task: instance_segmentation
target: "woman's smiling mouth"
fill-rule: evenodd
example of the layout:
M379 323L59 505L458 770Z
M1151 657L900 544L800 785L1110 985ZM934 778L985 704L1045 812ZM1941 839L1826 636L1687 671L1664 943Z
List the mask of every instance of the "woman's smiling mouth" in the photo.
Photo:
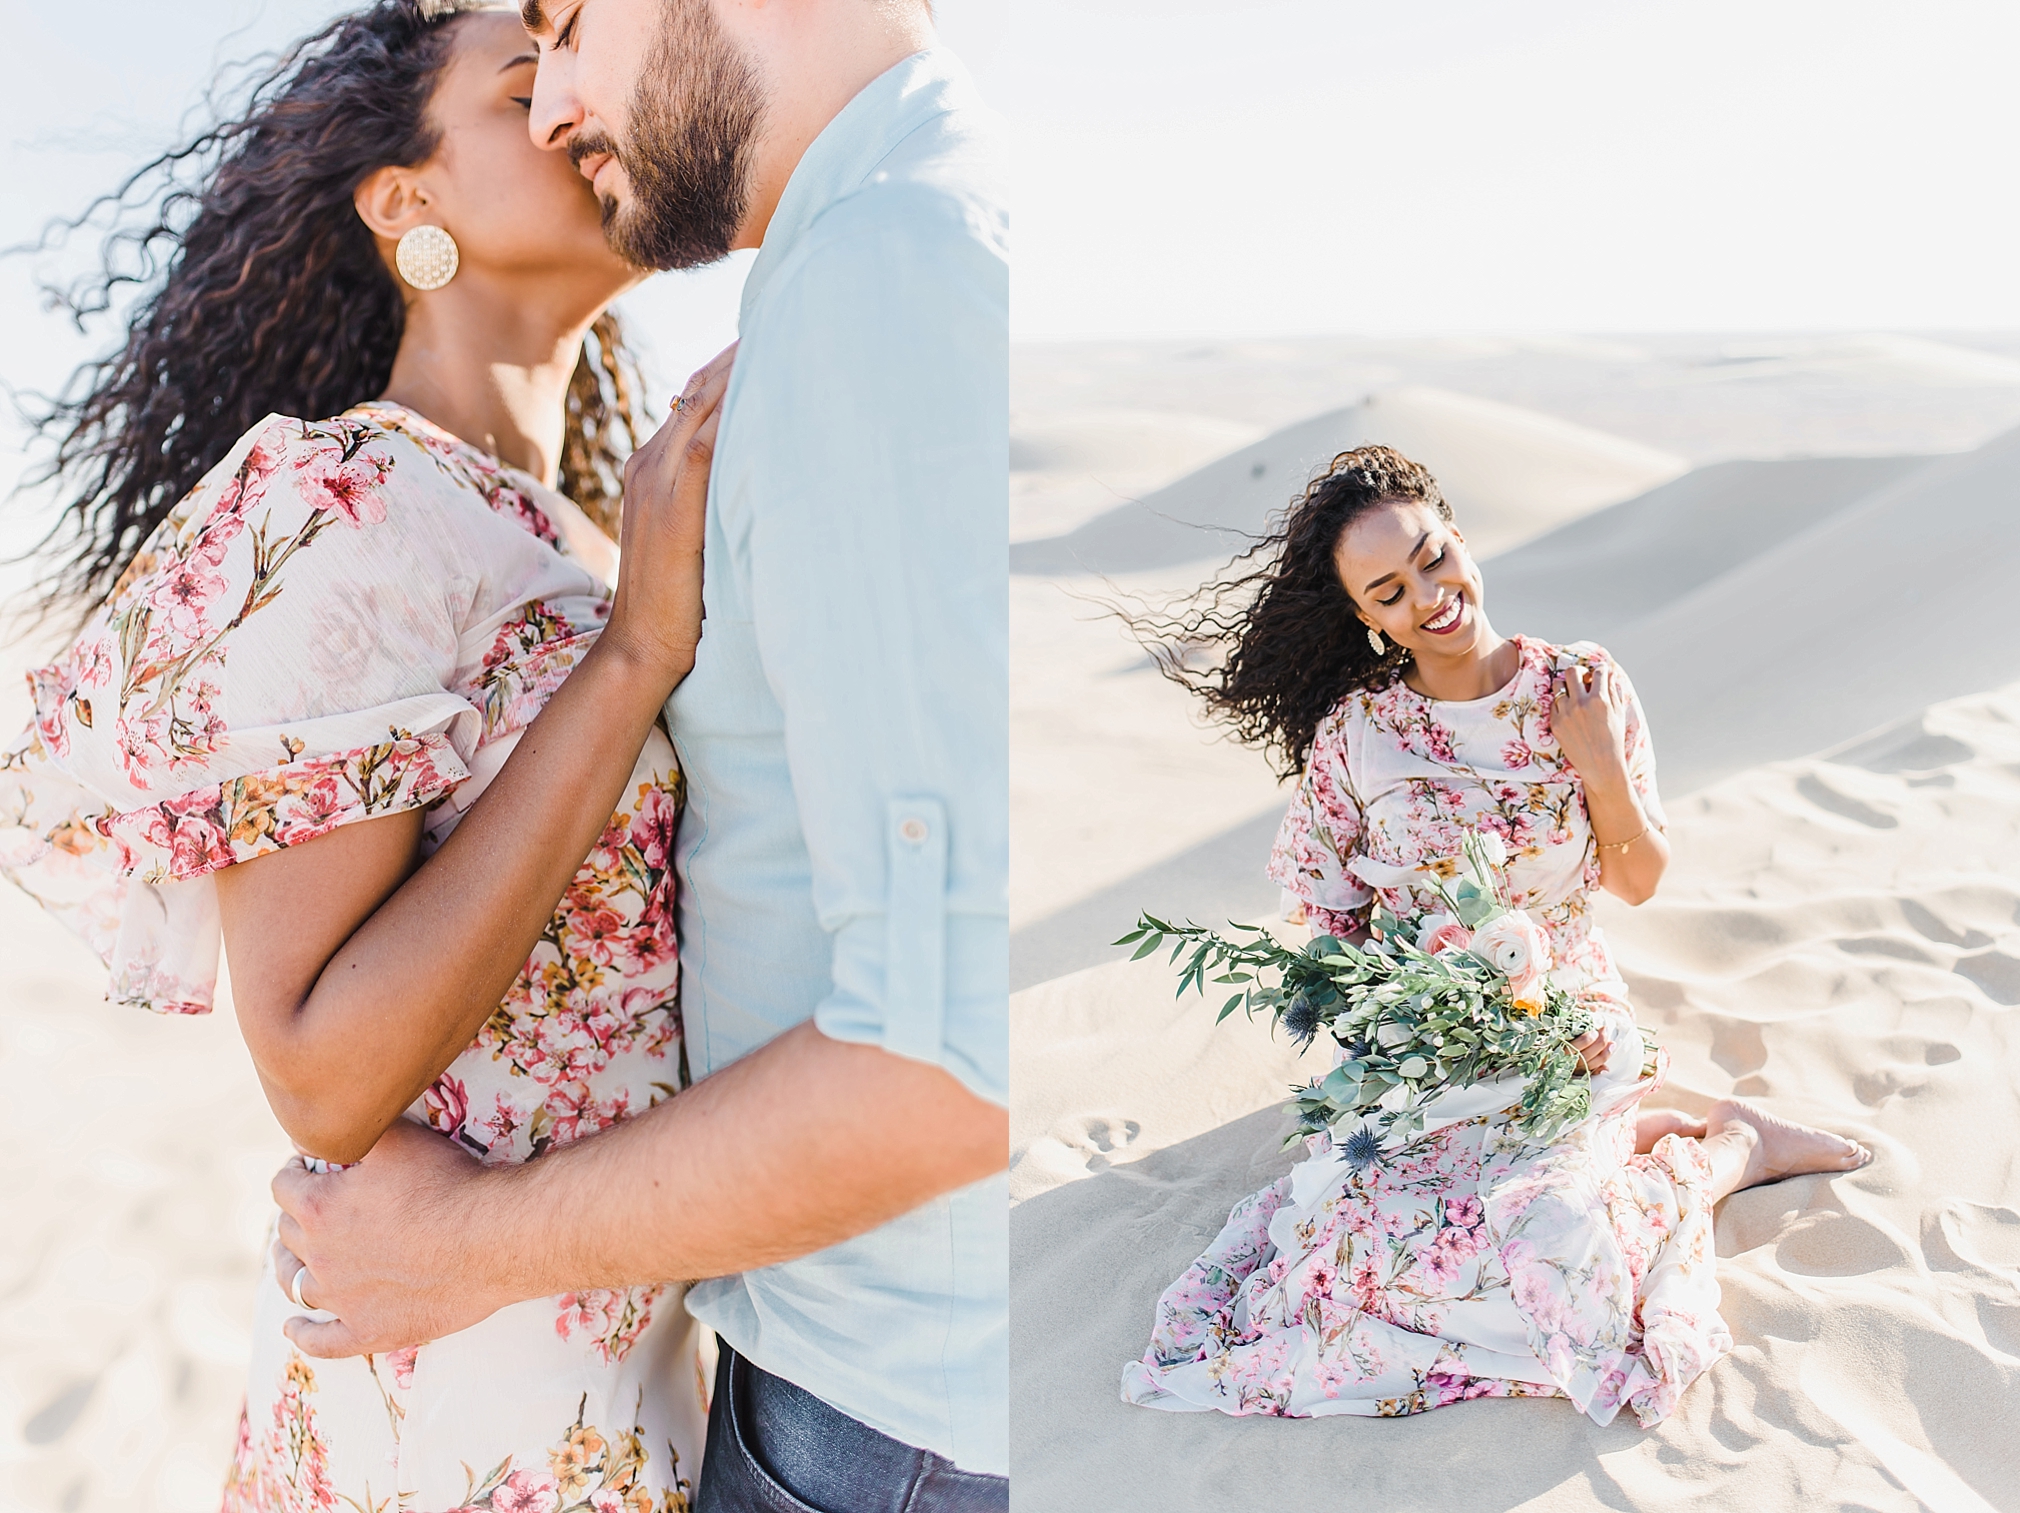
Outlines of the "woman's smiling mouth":
M1447 634L1457 629L1462 619L1465 600L1463 591L1456 595L1431 618L1421 623L1419 629L1435 635Z

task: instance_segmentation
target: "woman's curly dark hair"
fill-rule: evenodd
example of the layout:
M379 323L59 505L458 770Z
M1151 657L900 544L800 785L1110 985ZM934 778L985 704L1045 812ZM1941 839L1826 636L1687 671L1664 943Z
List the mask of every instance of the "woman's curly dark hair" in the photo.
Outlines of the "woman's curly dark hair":
M1340 453L1285 512L1276 528L1235 559L1224 573L1169 612L1124 617L1166 675L1203 699L1213 716L1230 725L1237 739L1270 751L1284 776L1296 776L1306 764L1318 724L1350 691L1392 682L1409 663L1409 653L1394 645L1378 656L1334 566L1334 552L1343 533L1355 520L1384 503L1406 502L1426 504L1448 523L1453 516L1429 470L1385 446L1371 445Z
M157 523L251 426L271 412L321 419L379 395L387 384L404 329L404 294L353 204L356 187L379 167L423 163L439 142L428 108L459 17L490 6L482 0L377 0L288 49L252 84L239 111L136 171L120 188L56 231L76 231L111 209L98 271L50 297L83 329L128 285L143 289L120 350L78 369L64 390L28 418L54 451L24 482L57 484L66 502L62 516L40 549L54 559L46 603L99 602ZM637 371L616 317L607 312L593 325L569 387L559 486L601 525L615 526L624 457L636 443Z

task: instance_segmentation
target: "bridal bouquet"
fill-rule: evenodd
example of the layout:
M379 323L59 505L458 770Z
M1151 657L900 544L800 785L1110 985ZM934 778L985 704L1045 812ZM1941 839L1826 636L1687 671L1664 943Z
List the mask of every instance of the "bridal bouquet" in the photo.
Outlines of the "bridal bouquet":
M1324 1130L1356 1165L1423 1131L1428 1107L1438 1100L1438 1123L1504 1109L1518 1132L1545 1143L1589 1113L1589 1078L1571 1044L1595 1025L1593 1015L1547 977L1552 963L1547 939L1533 919L1512 907L1498 868L1503 857L1498 837L1471 834L1460 856L1425 868L1445 907L1409 925L1377 909L1370 942L1361 948L1331 936L1318 936L1301 950L1283 946L1262 926L1229 926L1250 938L1232 940L1194 925L1174 926L1146 915L1117 945L1139 943L1133 959L1144 958L1172 939L1174 965L1189 951L1177 990L1206 992L1208 982L1235 987L1218 1015L1268 1010L1294 1039L1307 1045L1323 1030L1343 1048L1346 1056L1328 1075L1292 1092L1299 1125L1290 1142Z

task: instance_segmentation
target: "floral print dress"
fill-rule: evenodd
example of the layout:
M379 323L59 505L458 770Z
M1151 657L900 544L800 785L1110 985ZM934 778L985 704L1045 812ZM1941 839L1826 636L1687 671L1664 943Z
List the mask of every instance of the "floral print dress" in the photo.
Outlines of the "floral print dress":
M220 935L213 873L355 822L414 808L425 812L424 849L439 846L505 761L517 739L591 644L608 614L608 590L575 547L588 523L567 501L399 407L376 402L323 422L271 417L254 428L156 530L64 659L33 674L34 723L0 758L0 869L76 930L109 962L112 1000L169 1013L207 1013L219 973ZM694 1330L677 1286L585 1292L515 1304L463 1333L381 1357L311 1362L281 1332L297 1309L274 1282L270 1261L258 1295L249 1394L223 1502L226 1510L496 1510L500 1513L685 1513L705 1427ZM655 728L612 818L506 997L473 1043L406 1113L491 1163L523 1161L672 1097L688 1082L679 1011L671 853L685 795L671 742Z
M1277 838L1269 875L1304 903L1314 932L1348 933L1378 900L1396 918L1419 918L1438 906L1420 868L1457 854L1466 831L1492 831L1506 844L1512 900L1540 923L1551 944L1555 980L1595 1009L1615 1046L1606 1072L1592 1080L1593 1114L1550 1146L1525 1143L1498 1115L1453 1120L1400 1149L1357 1162L1322 1135L1288 1176L1237 1205L1211 1247L1159 1298L1150 1349L1123 1370L1124 1399L1162 1409L1293 1416L1409 1414L1478 1396L1562 1396L1602 1426L1626 1404L1645 1427L1662 1420L1689 1384L1732 1345L1719 1314L1708 1165L1694 1140L1669 1134L1647 1155L1634 1154L1635 1108L1664 1075L1659 1051L1644 1059L1622 983L1589 910L1600 867L1577 776L1550 733L1553 682L1560 669L1611 665L1589 642L1561 648L1518 636L1519 671L1500 692L1474 701L1431 701L1401 682L1351 694L1319 725L1306 772ZM1645 719L1629 688L1629 775L1651 824L1663 823Z

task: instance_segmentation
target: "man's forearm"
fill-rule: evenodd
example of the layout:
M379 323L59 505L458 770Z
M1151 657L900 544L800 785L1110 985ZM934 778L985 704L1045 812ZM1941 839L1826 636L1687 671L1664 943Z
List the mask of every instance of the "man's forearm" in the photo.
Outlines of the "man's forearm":
M942 1194L1001 1171L1007 1163L1007 1111L972 1094L947 1072L870 1047L836 1042L807 1023L794 1028L639 1118L519 1167L494 1170L468 1188L466 1222L474 1247L496 1257L498 1289L516 1297L718 1276L786 1261L866 1232Z

